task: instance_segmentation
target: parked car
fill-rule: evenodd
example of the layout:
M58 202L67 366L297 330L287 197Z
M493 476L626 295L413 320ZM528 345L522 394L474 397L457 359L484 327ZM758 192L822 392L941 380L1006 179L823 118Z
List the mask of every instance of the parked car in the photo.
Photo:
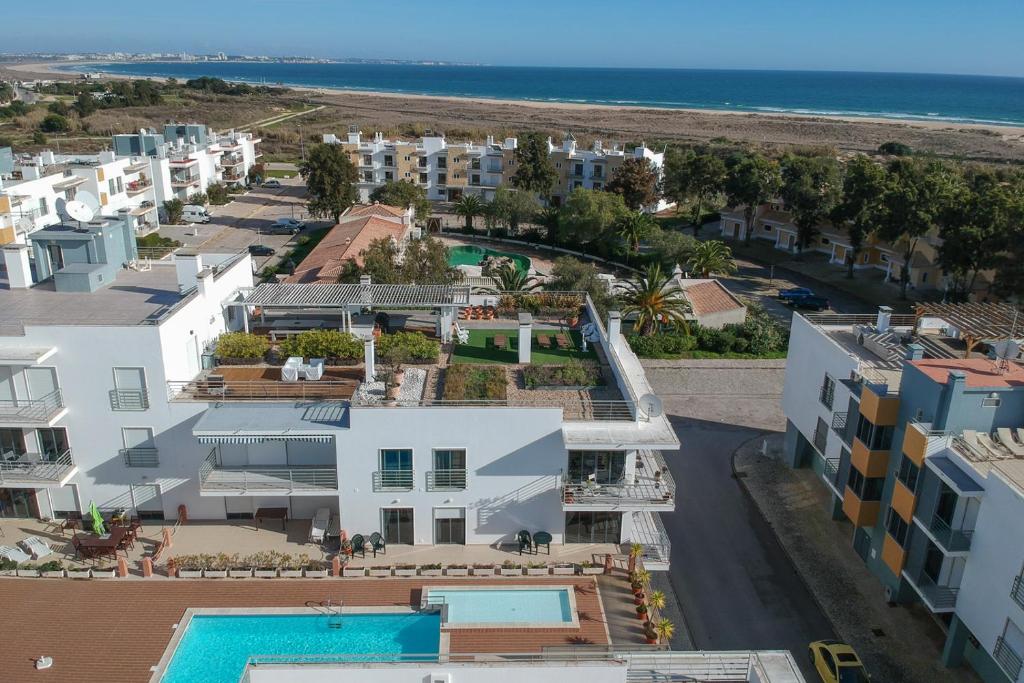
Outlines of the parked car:
M257 244L253 244L248 247L248 250L251 255L258 256L269 256L274 254L275 250L267 245Z
M304 221L288 218L279 218L270 226L264 231L270 234L294 234L300 231L305 225Z
M270 179L263 182L262 186L263 188L276 189L283 187L282 183L276 179Z
M815 295L807 295L792 299L787 302L796 308L813 310L817 311L821 311L830 309L830 303L827 298Z
M797 287L798 288L780 289L778 292L777 298L784 301L805 296L814 295L813 291L807 288Z
M812 642L809 646L809 657L814 668L823 683L866 683L871 680L863 664L852 647L839 641L829 640Z
M183 208L182 215L182 220L186 223L209 223L212 219L204 207L197 205L187 205Z

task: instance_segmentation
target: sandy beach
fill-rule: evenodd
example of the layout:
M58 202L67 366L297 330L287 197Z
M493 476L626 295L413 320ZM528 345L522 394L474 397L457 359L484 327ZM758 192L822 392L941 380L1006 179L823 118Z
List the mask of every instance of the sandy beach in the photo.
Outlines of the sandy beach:
M860 117L823 116L776 113L753 113L698 109L677 109L418 95L301 87L291 87L295 94L328 108L314 117L303 120L303 129L339 133L352 123L367 131L423 127L452 134L486 131L499 135L528 129L552 132L571 131L582 140L598 138L611 142L659 144L672 141L709 142L723 139L752 143L770 147L830 147L843 151L874 152L881 143L892 140L906 143L916 150L966 159L1024 161L1024 128L993 125ZM55 68L55 63L0 64L0 77L20 79L74 79L77 74ZM131 78L120 74L104 74L111 78Z

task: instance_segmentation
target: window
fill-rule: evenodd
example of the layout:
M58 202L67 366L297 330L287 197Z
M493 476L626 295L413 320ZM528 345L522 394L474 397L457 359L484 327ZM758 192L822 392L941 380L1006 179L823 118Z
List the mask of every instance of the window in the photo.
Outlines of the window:
M480 175L476 174L475 174L471 176L471 183L474 185L479 185L481 181L481 179Z
M381 510L383 534L387 544L414 544L414 512L412 508L384 508Z
M822 238L821 240L821 244L824 245L828 245L830 244L830 240L827 238Z
M117 193L123 193L124 189L123 178L122 176L118 176L116 179L117 187Z
M447 157L439 156L437 158L437 162L438 168L447 169Z
M368 155L363 155L363 165L372 165L372 155L366 154Z
M885 481L885 477L875 478L867 478L855 468L851 466L848 481L848 486L858 498L864 501L880 501Z
M364 171L363 174L363 178L364 182L371 183L373 182L373 175L372 171Z
M115 180L114 178L110 178L108 181L109 194L112 195L116 194L117 192Z
M590 482L598 484L615 484L623 480L625 465L625 451L570 451L568 457L568 477L571 483L582 484Z
M886 528L889 535L897 542L900 547L905 547L909 528L907 523L894 509L890 507L887 514Z
M385 155L384 158L384 165L387 166L393 166L394 164L394 157L389 155Z
M580 181L574 181L572 187L573 185L573 189L583 188L583 183Z
M593 189L596 190L602 190L603 186L602 183L598 182L594 182L593 185Z
M893 426L887 426L883 427L874 425L864 415L859 415L856 436L870 450L876 451L883 450L889 450L892 444Z
M420 157L418 161L418 164L420 168L426 168L428 164L428 159L425 157Z
M904 454L902 457L897 477L906 487L910 492L917 493L917 486L920 475L920 468L916 465Z
M433 454L433 468L428 480L428 489L433 490L462 490L466 488L466 449L434 449Z
M603 166L593 166L593 178L599 178L603 177ZM595 189L599 189L596 186Z
M389 171L385 171L384 176L385 181L391 181L395 178L393 172Z
M772 230L771 226L768 224L763 224L763 226L762 226L764 231L769 232Z
M158 455L153 438L153 429L146 427L123 427L122 432L124 447L122 454L126 467L159 467Z
M374 474L374 490L407 490L413 488L413 468L412 457L413 453L411 449L383 449L379 451L380 470Z
M434 544L465 544L465 508L434 508Z
M835 380L827 374L824 377L819 396L820 402L827 408L831 410L833 406L834 393L835 389Z
M564 543L620 543L620 537L622 512L586 511L584 512L572 512L566 513Z
M112 410L118 411L129 410L145 410L149 408L148 393L146 384L145 369L134 367L125 367L121 368L113 368L114 388L110 393L110 401Z
M21 429L11 429L5 428L0 430L0 459L5 459L26 453L24 433Z
M442 185L446 184L447 180L447 175L443 173L439 173L437 176L437 184Z
M822 455L826 454L825 453L827 443L828 425L821 417L818 418L813 438L814 447Z
M420 173L419 176L419 182L424 184L428 183L428 174L424 173Z
M53 459L69 450L69 445L65 428L44 428L36 430L40 452L49 458Z
M582 164L575 164L574 167L574 174L580 176L584 174L583 168L584 168Z

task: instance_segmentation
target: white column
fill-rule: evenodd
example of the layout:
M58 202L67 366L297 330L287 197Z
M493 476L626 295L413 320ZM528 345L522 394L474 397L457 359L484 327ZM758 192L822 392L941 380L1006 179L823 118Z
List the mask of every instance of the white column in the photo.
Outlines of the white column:
M519 327L518 328L518 360L520 364L529 364L531 359L532 339L532 315L527 312L522 312L518 314Z
M364 341L364 350L365 380L367 384L371 383L375 381L375 344L372 335Z
M12 244L4 245L3 252L3 258L8 275L9 287L15 289L28 288L32 286L32 281L29 254L30 246L26 244Z

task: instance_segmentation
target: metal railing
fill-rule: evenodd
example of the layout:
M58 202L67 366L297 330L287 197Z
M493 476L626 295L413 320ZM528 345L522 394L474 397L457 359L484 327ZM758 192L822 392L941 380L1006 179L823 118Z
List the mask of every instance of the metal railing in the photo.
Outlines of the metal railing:
M961 529L954 529L944 520L937 514L933 516L929 525L929 529L937 541L949 552L961 552L969 550L973 534L973 530Z
M996 645L993 651L993 657L1006 674L1008 675L1011 681L1016 681L1020 674L1024 662L1021 655L1014 650L1011 646L1007 644L1003 636L999 636L996 641Z
M642 560L649 567L651 563L669 564L671 553L671 540L664 527L659 514L646 511L633 511L632 516L633 523L630 541L641 544L643 548Z
M1010 594L1013 600L1024 610L1024 573L1017 575L1014 579Z
M426 473L426 486L428 491L463 490L467 488L467 471L464 467L460 469L439 469L431 470Z
M834 489L839 490L839 472L840 458L826 458L822 475L825 480L832 485Z
M959 587L939 585L922 570L914 579L904 572L904 576L908 577L920 595L933 611L951 611L955 608Z
M238 467L226 467L219 464L215 448L199 468L201 491L233 491L258 494L274 491L285 491L291 494L300 491L336 491L338 487L337 469L333 467L288 465L284 466Z
M148 390L144 388L136 389L115 389L109 390L109 397L111 409L117 411L140 411L147 410L150 406L148 394Z
M53 455L33 453L23 454L12 460L0 460L0 485L20 483L25 484L37 483L42 484L48 484L59 483L69 470L75 466L71 451L68 450L59 455Z
M153 186L153 182L149 179L144 181L140 180L132 183L128 183L126 187L126 193L130 195L140 193L145 191Z
M640 451L639 455L644 466L637 469L633 483L622 480L614 483L600 484L587 481L577 482L570 481L562 486L562 502L564 507L578 507L609 506L613 508L650 507L674 509L674 498L676 487L672 476L660 454L655 451Z
M339 401L350 399L355 389L355 384L350 381L339 381L325 380L298 382L289 382L270 380L225 380L209 378L189 381L167 381L169 400L206 402L217 401L292 401L296 400Z
M64 407L61 390L58 389L39 399L18 399L0 400L0 424L11 424L47 422Z
M873 325L877 323L877 314L839 314L817 313L802 313L803 317L813 324L834 326L843 325ZM889 327L913 327L916 323L916 316L912 314L896 314L890 316Z
M414 487L415 473L413 469L405 469L399 470L384 470L374 471L372 477L372 484L374 492L393 490L410 490Z
M177 247L137 247L137 250L139 258L157 259L158 260L163 258L176 251Z
M850 445L850 442L847 436L848 414L847 410L840 412L835 412L832 417L831 428L842 440L845 444Z
M159 466L159 456L157 448L149 447L135 447L120 449L120 454L126 467L135 467L150 468Z

